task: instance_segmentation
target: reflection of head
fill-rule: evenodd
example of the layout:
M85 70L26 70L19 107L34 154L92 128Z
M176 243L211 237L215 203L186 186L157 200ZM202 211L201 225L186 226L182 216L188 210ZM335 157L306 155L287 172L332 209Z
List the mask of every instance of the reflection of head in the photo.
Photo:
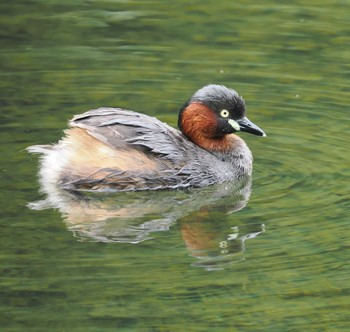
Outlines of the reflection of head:
M222 269L226 266L231 265L244 259L245 243L246 240L254 238L266 230L264 225L249 225L241 227L234 226L230 228L226 222L210 221L212 222L195 222L182 224L182 228L181 229L183 238L189 250L191 255L197 259L192 265L198 267L202 267L208 270L215 270Z

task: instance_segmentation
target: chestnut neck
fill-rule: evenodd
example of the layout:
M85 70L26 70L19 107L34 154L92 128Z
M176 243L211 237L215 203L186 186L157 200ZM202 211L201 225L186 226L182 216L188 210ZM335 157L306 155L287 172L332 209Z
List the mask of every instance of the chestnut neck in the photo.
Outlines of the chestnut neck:
M180 112L179 126L183 134L190 140L197 145L210 152L224 152L232 150L236 136L232 134L228 135L218 134L218 123L216 114L207 106L198 102L193 102Z

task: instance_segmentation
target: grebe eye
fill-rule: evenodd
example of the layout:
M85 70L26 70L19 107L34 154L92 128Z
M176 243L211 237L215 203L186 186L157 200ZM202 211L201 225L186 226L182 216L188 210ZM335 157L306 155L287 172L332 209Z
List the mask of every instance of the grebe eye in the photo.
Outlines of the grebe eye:
M225 109L220 112L221 117L225 118L229 117L230 114L228 110Z

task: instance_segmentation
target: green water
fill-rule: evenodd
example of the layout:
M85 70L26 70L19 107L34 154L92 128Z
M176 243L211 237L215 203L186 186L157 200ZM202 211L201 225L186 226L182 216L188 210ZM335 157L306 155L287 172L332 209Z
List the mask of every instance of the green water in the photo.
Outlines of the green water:
M0 331L348 331L350 327L350 250L349 138L350 70L350 1L174 1L26 1L0 2L0 137L1 141L0 298ZM175 126L178 109L195 90L208 83L224 84L237 90L246 100L249 118L266 131L266 139L243 134L255 157L253 182L244 184L237 190L229 185L188 191L94 195L82 199L63 193L52 203L40 192L37 178L38 158L23 151L27 145L55 142L61 137L67 121L75 114L100 106L119 106L152 115Z

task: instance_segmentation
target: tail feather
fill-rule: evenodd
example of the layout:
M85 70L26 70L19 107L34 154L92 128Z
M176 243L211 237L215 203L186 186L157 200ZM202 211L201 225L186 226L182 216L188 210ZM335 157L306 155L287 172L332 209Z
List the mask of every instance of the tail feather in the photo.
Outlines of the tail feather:
M34 145L26 148L26 150L30 153L34 153L47 154L51 151L53 150L54 146L52 145Z

